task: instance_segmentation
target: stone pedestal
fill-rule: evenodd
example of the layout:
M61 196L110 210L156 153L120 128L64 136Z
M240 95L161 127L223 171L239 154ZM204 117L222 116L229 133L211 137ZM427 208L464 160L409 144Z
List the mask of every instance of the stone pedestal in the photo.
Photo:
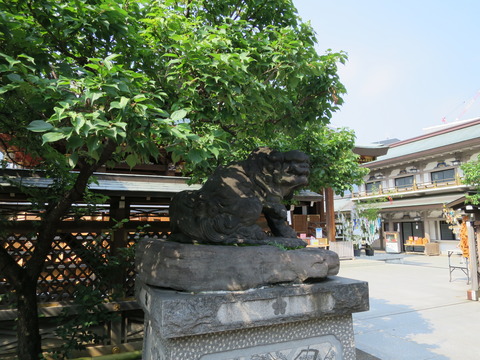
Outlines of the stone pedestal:
M355 359L355 350L351 313L368 310L368 284L364 282L334 276L314 284L275 286L242 291L217 291L198 293L188 293L162 289L143 284L138 284L137 297L145 312L144 360L251 360L255 359L322 360Z
M368 310L368 283L335 276L339 269L338 255L331 251L320 249L301 249L285 251L273 246L252 246L248 247L191 245L148 239L144 239L139 244L136 255L137 285L137 299L145 312L144 360L325 360L356 359L352 323L352 313Z

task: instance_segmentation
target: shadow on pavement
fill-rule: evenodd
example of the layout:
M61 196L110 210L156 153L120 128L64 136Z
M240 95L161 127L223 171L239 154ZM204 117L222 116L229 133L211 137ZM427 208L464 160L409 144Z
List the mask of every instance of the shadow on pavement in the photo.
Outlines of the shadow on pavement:
M357 348L356 351L356 360L382 360L369 354Z
M360 352L356 359L363 360L373 360L377 359L384 360L423 360L427 359L432 360L451 360L444 356L436 354L434 351L439 346L416 342L416 336L432 333L433 329L427 321L421 317L419 313L409 306L388 303L388 302L382 299L370 298L370 311L363 313L357 313L353 315L354 324L355 340L357 348Z

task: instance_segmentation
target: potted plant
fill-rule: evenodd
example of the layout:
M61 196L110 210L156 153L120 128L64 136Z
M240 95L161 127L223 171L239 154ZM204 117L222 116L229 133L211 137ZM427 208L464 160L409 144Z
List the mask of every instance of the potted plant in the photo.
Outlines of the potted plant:
M372 246L366 244L365 247L365 254L368 256L374 256L374 250Z
M357 257L361 256L361 245L356 243L357 242L353 242L353 246L354 256Z

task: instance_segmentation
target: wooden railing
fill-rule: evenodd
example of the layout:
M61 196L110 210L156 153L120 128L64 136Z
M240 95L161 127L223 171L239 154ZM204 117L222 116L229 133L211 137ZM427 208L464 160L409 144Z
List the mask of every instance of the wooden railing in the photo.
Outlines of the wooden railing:
M407 193L408 192L415 192L428 190L432 189L436 189L452 187L456 187L464 185L461 177L457 177L454 179L444 181L416 183L418 182L414 181L413 185L408 186L394 187L386 187L380 186L371 191L360 191L352 194L352 198L373 197L383 195L387 196Z

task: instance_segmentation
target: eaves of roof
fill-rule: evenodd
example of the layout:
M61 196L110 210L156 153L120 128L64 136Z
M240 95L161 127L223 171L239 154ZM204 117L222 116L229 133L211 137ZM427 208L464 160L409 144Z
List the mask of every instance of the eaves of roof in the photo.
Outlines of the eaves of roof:
M174 194L184 190L196 190L200 188L200 184L187 185L187 178L145 175L106 174L99 173L95 175L97 181L88 186L91 190L110 195L120 195L128 197L135 196L145 196L171 198ZM46 188L52 184L53 180L49 178L42 177L22 176L9 177L10 179L24 186ZM0 188L7 192L15 192L15 185L5 180L0 180Z
M322 195L307 189L303 189L298 192L298 193L294 195L294 199L298 201L316 202L324 200Z
M471 147L480 147L480 118L471 122L466 123L414 138L396 143L391 145L387 154L379 157L374 161L363 164L362 167L373 168L377 168L395 163L411 161L424 157L461 150Z
M389 147L390 146L380 145L356 145L353 150L354 153L358 155L379 157L378 156L386 155L388 151Z
M431 196L415 198L405 199L395 199L390 202L386 202L378 205L381 210L379 211L387 211L391 209L400 210L400 209L421 208L427 209L428 208L435 208L441 205L444 205L457 200L463 196L463 194L446 194L439 196Z
M421 209L426 209L437 208L442 205L457 201L464 197L464 193L457 193L453 194L444 194L432 196L425 196L403 199L393 199L390 201L376 203L381 213L391 210L399 211L402 210L410 210L414 208L418 210ZM335 201L335 210L341 212L350 212L354 207L355 202L350 199L339 199Z

